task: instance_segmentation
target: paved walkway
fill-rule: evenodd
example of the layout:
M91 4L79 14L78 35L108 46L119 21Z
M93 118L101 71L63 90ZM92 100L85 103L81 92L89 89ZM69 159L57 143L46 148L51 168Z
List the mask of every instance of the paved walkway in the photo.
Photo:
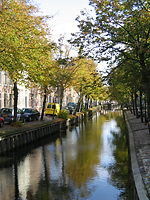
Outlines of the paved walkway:
M128 111L125 111L126 122L127 122L129 133L130 148L131 158L131 165L136 186L138 195L140 200L150 199L150 134L148 128L148 124L145 124L145 122L141 123L141 119L140 118L136 118L136 116L130 113L132 112Z
M25 122L25 123L23 127L14 127L10 125L12 124L5 122L3 127L0 127L0 134L5 132L6 131L14 131L22 129L23 131L24 127L29 127L33 125L35 125L39 123L42 123L54 120L58 119L57 118L55 115L53 120L53 116L43 116L43 121L40 121L40 118L38 121L36 120L29 122Z

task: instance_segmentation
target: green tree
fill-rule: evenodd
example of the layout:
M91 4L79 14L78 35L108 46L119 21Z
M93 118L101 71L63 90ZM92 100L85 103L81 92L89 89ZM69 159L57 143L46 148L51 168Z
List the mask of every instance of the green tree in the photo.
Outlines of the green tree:
M17 108L17 83L25 83L25 76L31 68L37 66L38 60L41 54L45 49L49 48L49 45L46 39L47 39L49 34L48 29L46 22L47 17L42 17L37 15L37 7L30 3L23 0L12 0L10 1L6 0L2 0L0 4L1 4L0 17L0 49L0 69L8 72L9 75L14 84L14 121L16 120Z
M92 59L80 58L78 58L75 62L75 69L72 81L72 85L76 92L78 93L79 97L79 105L78 103L79 111L83 110L82 109L83 101L83 97L85 96L87 101L90 99L95 99L93 100L99 99L98 97L100 96L101 92L102 85L100 75L96 71L97 66ZM88 109L88 104L87 107Z
M70 55L70 47L64 44L64 36L61 36L58 40L57 49L55 54L54 55L55 60L57 61L57 65L55 71L56 81L54 86L60 91L60 109L62 109L62 103L64 92L65 89L71 86L72 78L74 71L74 60Z
M107 77L106 78L109 84L109 89L111 94L110 98L114 99L112 100L117 100L120 104L127 105L129 105L129 100L130 102L131 100L134 113L136 112L137 117L138 117L137 108L137 97L136 99L137 93L136 95L137 91L140 95L140 92L143 92L143 86L140 74L139 68L140 68L139 64L133 61L126 60L126 62L121 62L116 66L118 67L111 68L111 69ZM134 95L135 96L134 101L130 98ZM134 108L135 106L135 110Z
M45 50L40 56L38 60L38 64L28 70L27 78L28 82L26 83L26 87L31 88L37 88L41 91L41 95L43 95L43 103L41 116L41 120L43 119L47 95L52 92L52 88L51 86L55 85L56 79L55 74L56 68L54 67L58 65L57 64L55 60L53 58L53 52L48 50L47 51Z
M77 21L79 22L79 26L80 30L77 34L72 34L76 37L71 42L75 44L79 47L79 52L85 55L89 55L93 57L99 61L108 61L114 59L115 65L122 60L134 60L140 67L140 73L147 97L148 104L148 108L150 108L150 89L149 75L150 67L149 69L150 57L150 26L149 1L134 0L130 1L124 0L98 1L94 0L90 0L90 5L95 9L95 14L92 18L91 15L85 11L82 11L82 18L77 17ZM150 115L150 109L149 110L149 117Z

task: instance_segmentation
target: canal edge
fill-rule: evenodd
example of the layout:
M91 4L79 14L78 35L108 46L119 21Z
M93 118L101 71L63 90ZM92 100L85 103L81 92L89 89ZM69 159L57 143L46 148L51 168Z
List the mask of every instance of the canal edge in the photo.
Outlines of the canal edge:
M149 200L147 191L143 182L143 180L140 172L138 163L136 154L135 149L133 133L129 123L128 117L126 113L126 111L124 111L125 120L128 128L129 138L129 149L130 153L131 167L132 174L134 181L135 188L134 195L134 200Z
M68 127L80 122L89 117L91 117L100 110L100 106L98 106L93 109L88 109L90 110L85 113L79 113L75 116L69 119L70 120L65 120L43 125L40 126L32 129L30 130L22 130L17 133L4 137L0 137L0 156L3 155L7 154L12 151L19 148L34 142L46 136L55 134L55 133L65 129Z

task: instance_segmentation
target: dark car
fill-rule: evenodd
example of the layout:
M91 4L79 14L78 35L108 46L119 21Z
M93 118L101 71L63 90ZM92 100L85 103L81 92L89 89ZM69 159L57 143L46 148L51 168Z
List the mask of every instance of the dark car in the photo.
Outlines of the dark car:
M38 120L40 116L40 112L36 109L30 108L23 108L22 111L25 115L26 117L26 121L29 121Z
M69 102L68 104L67 102L67 107L74 107L75 110L76 104L73 102Z
M13 122L14 118L14 108L2 108L0 111L0 116L3 117L5 122L9 122L9 123ZM21 121L25 122L25 115L23 114L21 109L17 108L17 121Z
M0 117L0 127L3 127L4 123L4 118L2 117Z
M74 113L76 108L76 104L72 102L69 102L66 107L66 110L69 111L70 114L73 114Z

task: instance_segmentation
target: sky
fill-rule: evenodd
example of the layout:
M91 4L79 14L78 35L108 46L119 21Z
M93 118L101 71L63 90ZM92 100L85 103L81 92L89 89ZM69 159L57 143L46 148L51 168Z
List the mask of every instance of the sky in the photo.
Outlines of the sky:
M89 8L89 0L34 0L35 4L36 2L37 4L44 15L50 15L55 16L49 21L50 27L52 30L52 39L56 40L59 38L60 34L64 35L65 33L65 35L68 40L71 36L70 34L74 32L78 31L77 24L77 23L75 20L75 18L79 15L81 10L84 10L84 8Z
M80 15L80 11L85 10L83 9L91 10L91 8L93 7L89 6L89 0L33 0L33 2L37 4L40 10L43 14L43 15L47 15L54 16L49 22L50 28L51 28L52 38L56 43L57 41L60 36L61 35L65 35L65 38L66 40L71 38L71 33L74 33L78 31L79 30L77 26L78 24L75 19L76 19L76 17ZM103 71L106 66L104 63L98 65L98 69ZM75 51L74 50L71 56L77 56L77 52Z

